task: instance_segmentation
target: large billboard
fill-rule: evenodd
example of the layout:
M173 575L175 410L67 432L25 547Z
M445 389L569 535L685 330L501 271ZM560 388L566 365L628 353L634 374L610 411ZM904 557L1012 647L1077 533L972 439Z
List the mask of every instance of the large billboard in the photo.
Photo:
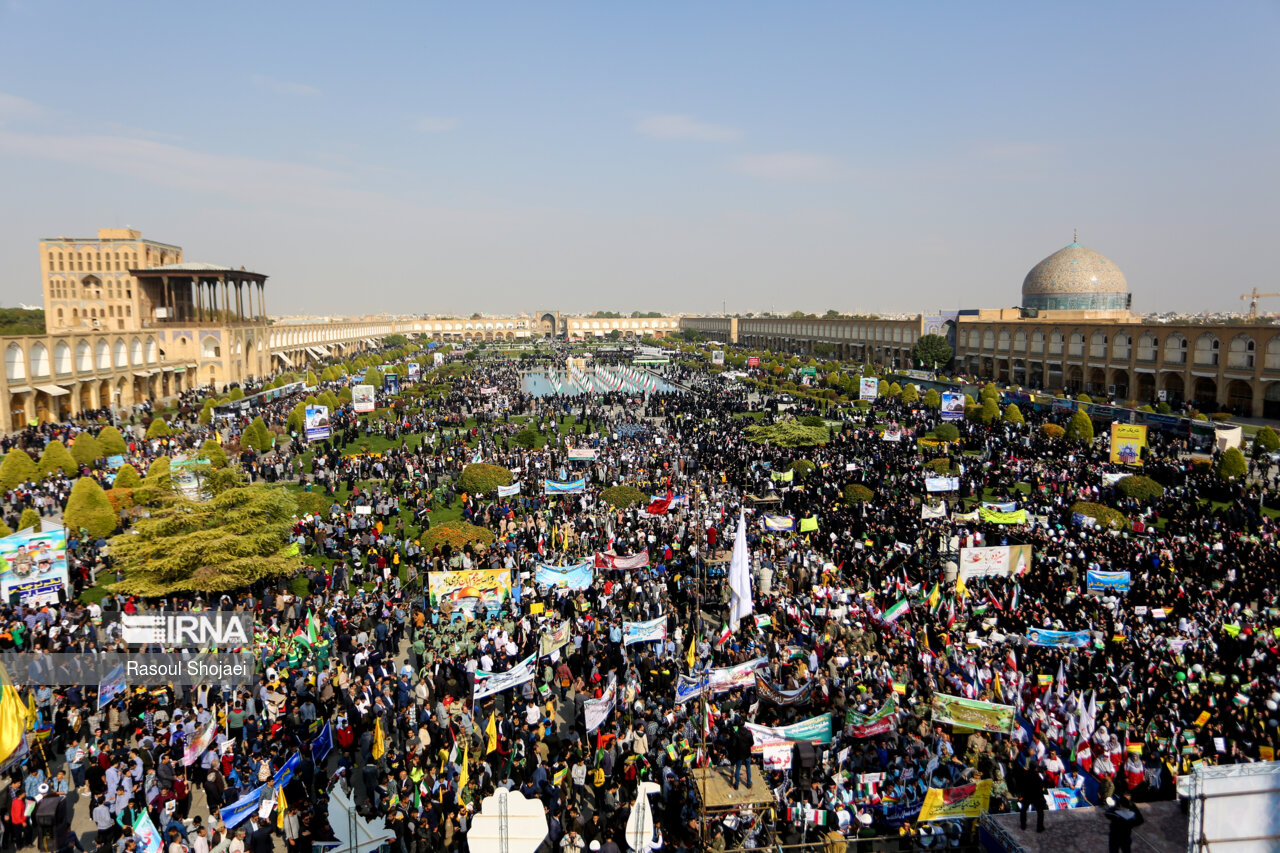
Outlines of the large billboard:
M1030 569L1032 558L1032 546L1028 544L1017 545L982 547L968 547L960 549L959 577L964 580L977 577L998 576L1007 576L1021 574Z
M472 614L486 612L492 608L505 609L511 597L511 571L506 569L493 570L469 570L428 573L428 591L430 605L437 608L446 599L451 601L455 609Z
M69 592L69 576L66 550L67 538L65 530L60 528L49 532L27 531L0 538L0 594L6 602L15 591L21 604L38 605L57 603L61 592Z
M862 377L860 381L860 390L859 399L873 401L878 398L879 380L875 377Z
M723 350L713 350L711 356L711 361L713 365L723 365L725 362L725 354Z
M944 392L941 396L941 417L942 421L963 420L965 415L965 398L963 394L958 392Z
M352 400L355 413L365 413L372 412L375 408L375 388L371 385L363 384L352 387Z
M307 442L322 440L329 438L331 434L329 410L327 406L306 406L304 418L304 434Z
M1114 463L1141 466L1142 462L1141 456L1147 442L1147 429L1145 425L1131 424L1112 422L1111 429L1110 461Z

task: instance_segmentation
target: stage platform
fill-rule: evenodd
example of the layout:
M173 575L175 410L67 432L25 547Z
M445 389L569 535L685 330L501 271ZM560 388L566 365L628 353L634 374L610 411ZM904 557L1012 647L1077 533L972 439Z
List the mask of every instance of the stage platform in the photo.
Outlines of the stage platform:
M1028 831L1019 830L1019 814L985 815L980 824L980 847L987 853L1104 853L1108 848L1109 823L1104 816L1101 808L1090 807L1079 809L1047 812L1045 822L1046 832L1035 833L1035 811L1028 813ZM1138 804L1146 822L1133 833L1133 850L1145 853L1184 853L1187 849L1188 818L1176 802Z
M751 787L747 787L744 780L739 789L735 790L732 786L732 771L728 768L695 768L693 772L699 794L707 810L739 808L750 805L766 805L774 803L774 794L766 783L764 776L758 767L753 769Z

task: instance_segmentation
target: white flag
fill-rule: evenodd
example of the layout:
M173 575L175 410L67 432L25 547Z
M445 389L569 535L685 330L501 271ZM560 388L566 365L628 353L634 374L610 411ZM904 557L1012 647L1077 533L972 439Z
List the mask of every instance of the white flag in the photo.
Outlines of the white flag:
M729 622L731 629L736 632L741 619L753 612L753 604L751 590L750 557L747 546L745 520L741 511L729 569L729 580L731 595Z

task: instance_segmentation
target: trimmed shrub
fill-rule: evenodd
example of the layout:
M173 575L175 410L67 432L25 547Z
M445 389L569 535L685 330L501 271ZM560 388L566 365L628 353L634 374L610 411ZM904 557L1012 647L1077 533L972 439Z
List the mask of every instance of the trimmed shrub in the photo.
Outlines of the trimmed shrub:
M862 410L868 410L872 407L871 401L859 399L854 404L857 409Z
M1209 417L1213 422L1228 422L1233 416L1233 414L1228 412L1219 412L1215 413L1211 413Z
M940 440L950 442L959 440L959 428L953 423L946 422L941 424L933 430L935 437Z
M145 436L148 439L154 439L171 436L171 431L164 418L154 418L148 426Z
M1218 476L1225 480L1243 478L1247 472L1247 464L1241 451L1237 448L1228 448L1219 459L1217 469Z
M15 532L6 524L2 521L0 521L0 537L6 537L13 534L11 533Z
M80 465L90 466L103 455L101 451L101 445L95 437L88 433L81 433L75 439L70 449L73 459Z
M1066 439L1090 443L1094 440L1094 430L1092 422L1088 415L1082 410L1077 410L1073 415L1065 431Z
M1069 510L1070 515L1080 514L1093 519L1100 526L1118 529L1128 528L1128 520L1123 514L1113 508L1091 502L1081 501L1073 504Z
M451 520L435 526L425 533L422 544L425 549L430 550L439 545L450 544L454 550L459 550L468 545L478 548L487 547L494 539L494 533L486 528L476 526L461 520Z
M509 486L512 481L512 474L510 470L501 466L483 463L474 463L465 466L458 480L458 489L469 494L495 497L496 490L501 486Z
M238 386L231 389L227 396L232 401L242 400L245 396L245 393L241 387Z
M959 473L958 467L950 458L944 457L940 457L929 461L925 463L925 467L930 471L943 476L953 476Z
M1060 425L1052 423L1045 423L1040 426L1040 432L1042 436L1050 440L1054 440L1061 439L1065 434L1065 429Z
M1172 413L1172 409L1169 403L1165 401L1159 401L1156 407L1157 413L1167 415Z
M1254 447L1255 453L1262 452L1272 453L1280 449L1280 437L1273 428L1269 426L1265 426L1256 433L1254 440Z
M1198 412L1194 414L1193 419L1197 421L1205 422L1209 421L1209 417L1203 413Z
M35 509L29 508L25 508L22 512L18 524L18 530L25 530L34 529L39 530L42 524L42 519L39 513Z
M1149 404L1146 404L1138 408L1138 411L1145 413L1155 413L1155 409Z
M111 534L118 525L116 512L105 492L96 481L88 477L80 477L75 483L70 494L64 516L64 525L73 530L84 529L96 537L105 537Z
M1004 422L1008 424L1019 425L1025 424L1025 420L1019 408L1016 404L1009 404L1005 409L1003 416Z
M1165 487L1149 477L1139 475L1130 475L1120 479L1115 485L1116 491L1126 498L1142 501L1150 500L1162 496Z
M377 368L372 367L367 370L363 384L372 385L376 390L381 390L383 383L383 372Z
M821 416L815 415L806 415L799 418L799 421L802 425L814 427L825 427L825 422Z
M0 489L11 490L24 481L35 480L39 471L34 460L21 448L14 448L6 454L3 461L0 465Z
M901 401L906 404L913 404L919 401L919 392L916 384L909 384L902 390Z
M1000 412L998 404L995 397L986 396L982 404L979 416L982 423L988 425L996 421L1000 416Z
M113 489L127 489L131 490L141 485L142 479L133 465L126 463L117 471L112 484Z
M199 424L203 426L207 426L211 424L213 415L213 402L207 400L197 419Z
M619 509L625 509L638 504L647 503L648 495L637 487L622 485L609 487L602 490L601 497L608 504Z
M844 486L843 493L843 497L846 503L851 504L870 502L873 497L873 493L871 489L861 484L855 483Z
M541 433L529 426L513 435L511 442L525 449L534 449L543 447L546 443L546 437Z
M933 388L927 390L923 398L923 403L927 408L936 409L940 408L941 400L939 392Z
M998 387L993 383L989 382L980 389L979 396L980 400L993 399L998 400L1000 396L1000 392Z
M42 479L57 470L60 470L71 476L78 474L79 466L61 441L53 440L47 445L42 453L37 466L39 475Z
M983 406L974 404L965 406L965 421L972 423L978 423L982 422Z
M811 461L805 460L797 460L792 464L791 469L794 473L795 479L803 482L812 474L816 466Z
M208 459L211 467L217 469L226 468L228 465L228 460L225 449L215 440L211 438L203 442L198 451L197 458L201 458Z
M890 395L891 391L891 387L890 383L883 379L881 379L878 384L878 390L877 392L879 397L886 397Z
M1081 403L1090 404L1094 402L1092 398L1087 393L1082 393L1077 396L1076 400Z
M97 437L101 450L104 456L124 455L127 451L127 444L119 430L113 426L105 426L98 432Z

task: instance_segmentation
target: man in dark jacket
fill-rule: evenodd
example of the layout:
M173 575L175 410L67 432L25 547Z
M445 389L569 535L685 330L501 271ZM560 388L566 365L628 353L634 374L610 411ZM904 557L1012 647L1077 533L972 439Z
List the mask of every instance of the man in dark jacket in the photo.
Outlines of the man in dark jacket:
M1121 795L1107 809L1104 814L1109 823L1109 853L1131 853L1131 838L1133 830L1145 823L1145 818L1127 796Z
M739 787L741 767L746 766L746 784L749 789L752 785L752 770L751 751L753 744L753 737L739 719L728 745L728 756L733 766L733 787L736 791Z
M1021 772L1018 787L1020 799L1020 825L1022 830L1027 830L1027 813L1029 809L1034 807L1036 812L1037 832L1045 831L1044 820L1045 812L1047 808L1045 782L1037 761L1032 758Z

